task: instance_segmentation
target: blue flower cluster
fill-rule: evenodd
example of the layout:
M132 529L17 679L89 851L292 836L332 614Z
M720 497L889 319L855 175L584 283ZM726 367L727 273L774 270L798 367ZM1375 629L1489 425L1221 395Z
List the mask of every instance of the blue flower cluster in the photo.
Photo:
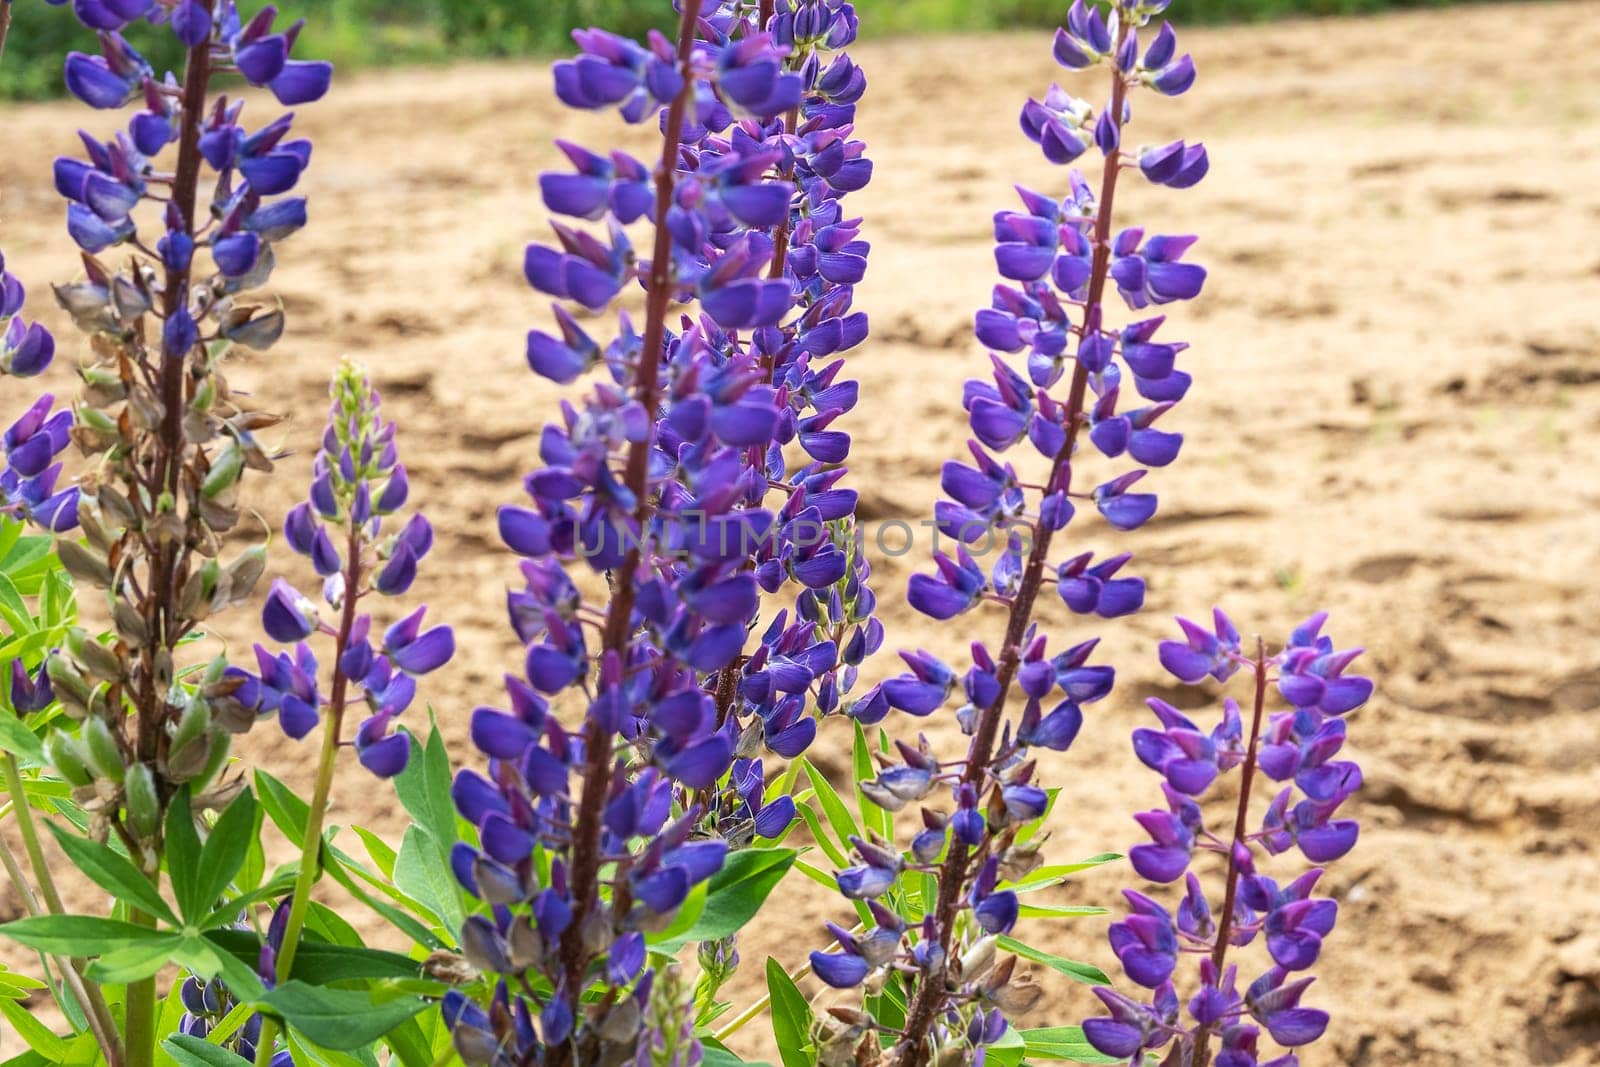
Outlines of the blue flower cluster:
M78 491L73 485L58 489L62 467L57 458L70 441L73 419L70 411L52 412L55 396L45 393L6 430L3 437L4 467L0 472L0 512L32 521L47 530L60 533L77 526ZM54 361L55 339L39 322L25 322L21 314L27 294L22 282L6 270L4 254L0 251L0 376L33 377L41 373Z
M693 888L719 870L728 848L784 835L795 818L792 799L763 804L762 752L792 759L816 737L818 718L842 709L862 661L882 643L865 562L852 536L856 494L842 485L851 438L836 425L858 400L838 358L867 337L867 318L851 306L869 249L841 200L868 182L872 168L851 131L865 78L842 52L857 33L852 5L831 0L763 4L691 0L675 42L654 33L644 45L594 29L574 34L581 54L555 66L557 96L578 109L617 108L630 123L659 119L666 143L659 165L561 143L572 169L540 179L546 207L574 222L555 222L556 245L530 245L524 271L535 290L596 312L634 283L646 291L643 331L621 314L614 338L596 340L562 304L555 307L555 330L531 332L526 356L535 373L565 385L598 371L593 389L540 435L540 467L525 479L531 505L500 509L501 536L523 559L524 584L507 597L512 626L526 649L523 670L508 679L509 710L478 709L473 740L490 759L486 774L464 771L454 786L459 811L479 828L480 847L457 849L455 873L472 894L495 905L495 921L474 920L462 939L473 962L494 975L540 974L552 992L535 998L501 991L489 1010L454 996L446 1008L468 1063L515 1061L542 1047L552 1062L598 1062L634 1045L653 985L641 934L668 921ZM779 610L745 653L764 598L790 589L794 608ZM576 1011L585 986L601 974L614 990L601 1013ZM609 600L589 601L576 565L607 576ZM569 730L551 711L552 700L583 701L583 724ZM654 247L636 252L624 227L648 221ZM668 324L673 304L698 304L698 313Z
M342 717L349 686L362 695L370 713L357 729L354 742L361 763L379 777L390 778L405 770L410 750L409 738L393 731L393 723L415 700L418 679L445 665L456 651L450 626L426 626L424 606L393 623L378 638L370 615L357 612L360 601L370 593L397 598L408 591L433 543L433 528L420 512L399 520L410 490L405 467L398 462L394 425L380 417L380 399L359 367L347 360L333 381L331 411L314 467L309 499L290 510L283 528L290 547L309 560L322 581L321 598L334 614L337 624L323 623L316 603L282 578L275 580L263 605L262 628L276 642L294 647L276 654L257 644L258 673L229 669L240 685L232 698L258 715L276 714L286 734L304 739L319 723L323 706L331 704ZM318 661L306 641L319 631L335 638L335 667L330 698L320 695Z
M1193 685L1209 677L1224 682L1242 667L1254 677L1255 703L1247 740L1239 704L1227 699L1220 722L1208 733L1164 701L1150 700L1161 729L1141 728L1132 737L1139 760L1161 775L1167 807L1134 816L1151 840L1131 848L1128 857L1139 876L1162 885L1184 880L1187 892L1172 911L1145 894L1127 890L1130 915L1110 927L1110 943L1129 979L1152 993L1148 1004L1105 986L1095 991L1111 1014L1084 1022L1085 1037L1100 1052L1138 1066L1151 1053L1173 1044L1177 1062L1237 1067L1296 1067L1294 1051L1261 1061L1261 1031L1287 1051L1321 1038L1330 1018L1325 1011L1300 1005L1312 978L1302 973L1315 964L1338 916L1335 900L1312 895L1325 870L1314 866L1283 886L1257 868L1258 856L1277 856L1296 849L1316 865L1336 861L1355 846L1359 825L1338 812L1362 782L1360 767L1338 758L1347 734L1346 716L1368 701L1374 687L1368 678L1346 673L1362 650L1337 650L1321 631L1327 615L1319 613L1294 630L1281 653L1246 655L1232 621L1217 610L1211 629L1181 618L1184 640L1162 642L1160 660L1179 680ZM1208 830L1202 805L1214 781L1237 769L1241 774L1238 799L1228 805L1226 829ZM1260 940L1271 962L1241 994L1229 952ZM1191 866L1196 850L1222 856L1226 870L1215 909ZM1183 1021L1174 978L1181 952L1201 953L1197 986ZM1256 770L1283 785L1251 831L1249 813ZM1264 715L1268 687L1273 681L1291 710Z
M955 542L953 554L935 553L936 572L913 576L907 593L914 609L947 621L989 602L1005 609L1008 624L1001 644L972 643L972 665L964 674L925 651L901 653L910 671L888 681L860 707L876 716L888 707L925 717L957 701L956 719L972 739L965 759L949 763L909 746L864 791L890 812L947 791L948 807L924 806L909 856L887 841L855 841L858 864L837 873L840 892L854 900L884 898L906 870L937 876L938 896L918 923L888 922L812 956L818 977L839 988L859 985L875 972L896 973L910 988L905 1026L891 1036L897 1063L919 1067L997 1040L1027 998L1011 980L1015 960L993 951L992 937L1011 933L1021 909L1005 875L1035 863L1018 830L1045 814L1048 794L1038 781L1037 752L1067 750L1082 726L1085 705L1106 697L1115 681L1112 668L1090 663L1094 639L1052 654L1034 622L1035 599L1052 568L1063 604L1076 615L1108 619L1136 612L1144 605L1144 582L1123 572L1131 556L1081 554L1052 563L1052 542L1088 504L1116 531L1136 530L1154 515L1158 502L1142 480L1177 457L1183 437L1156 425L1186 393L1191 378L1174 366L1184 344L1155 339L1160 317L1113 327L1105 303L1112 286L1131 312L1199 295L1206 271L1182 258L1195 239L1114 230L1112 208L1120 172L1139 169L1155 183L1181 187L1197 182L1207 166L1200 145L1155 155L1123 149L1131 90L1143 86L1176 96L1194 82L1193 60L1175 56L1173 31L1163 22L1141 57L1138 38L1164 4L1117 2L1107 15L1078 1L1057 38L1056 57L1069 70L1108 65L1113 89L1103 108L1072 98L1058 87L1023 108L1022 129L1054 163L1067 163L1096 147L1106 163L1098 192L1075 170L1063 199L1020 189L1022 209L995 215L996 264L1004 282L974 323L978 338L991 350L989 379L968 381L962 395L971 431L970 460L944 464L937 527ZM1080 436L1107 461L1136 464L1089 488L1079 486ZM987 965L956 967L956 960L980 958Z

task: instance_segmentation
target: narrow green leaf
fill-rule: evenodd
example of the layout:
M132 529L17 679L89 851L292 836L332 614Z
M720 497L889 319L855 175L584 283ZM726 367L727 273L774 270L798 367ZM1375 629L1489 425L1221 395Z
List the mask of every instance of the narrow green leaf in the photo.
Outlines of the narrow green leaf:
M317 1044L334 1051L349 1051L369 1045L425 1008L426 1002L413 998L378 1001L367 991L334 989L309 985L296 979L281 984L261 998L264 1004L279 1014L293 1027Z
M811 1067L815 1059L810 1053L813 1016L808 1002L776 959L769 957L766 964L766 975L771 1001L771 1015L774 1035L784 1067Z
M180 1067L241 1067L242 1061L238 1054L210 1043L203 1039L184 1034L178 1034L168 1038L162 1043L162 1047Z
M816 813L807 803L797 803L797 811L809 829L813 838L831 862L840 867L849 865L847 857L830 838Z
M53 823L48 823L49 828L61 849L77 868L94 883L117 899L134 906L146 914L162 918L175 925L179 921L154 884L126 858L107 845L72 834Z
M153 976L168 964L184 939L181 934L165 933L153 939L108 950L89 966L86 974L101 985L127 985Z
M874 780L876 773L864 727L859 721L853 721L854 730L853 753L853 767L857 805L863 824L887 841L893 840L893 815L870 800L861 789L861 783Z
M1107 909L1102 907L1086 906L1037 905L1024 903L1020 906L1019 917L1048 919L1089 917L1107 914Z
M44 915L16 920L0 926L0 933L25 946L51 955L75 957L93 957L131 945L169 936L142 926L107 918L71 915Z
M1016 882L1003 881L1000 888L1010 888L1020 892L1030 892L1056 885L1071 875L1122 859L1122 855L1114 853L1104 853L1077 863L1049 865L1038 867Z
M842 799L823 774L802 756L801 762L822 806L823 810L841 845L846 844L850 835L862 836L865 832L850 814Z
M294 846L303 847L309 813L309 805L284 783L265 771L257 770L254 776L255 786L261 805L271 820Z
M199 874L195 891L199 909L195 912L185 912L185 918L194 918L203 913L209 913L242 867L252 841L258 838L259 813L255 798L246 788L228 806L213 826L202 849Z
M415 824L405 829L393 876L395 887L426 908L446 931L459 931L465 916L458 885L445 858L441 856L431 834Z
M406 956L382 950L335 945L313 940L302 940L296 954L291 979L309 985L322 985L340 981L415 978L420 972L420 964ZM204 937L219 949L242 962L254 966L261 942L252 931L224 929L208 932Z
M17 1002L9 1000L0 1001L0 1015L10 1022L15 1031L34 1052L43 1058L41 1062L50 1065L62 1064L67 1061L68 1051L67 1042L44 1026L30 1011Z
M713 1039L703 1037L701 1041L703 1046L702 1063L705 1067L753 1067L770 1067L768 1063L742 1060Z
M402 1024L388 1034L384 1040L402 1067L432 1067L434 1060L432 1046L414 1017Z
M1020 1031L1029 1058L1092 1064L1110 1064L1123 1062L1102 1054L1086 1041L1080 1026L1054 1026Z
M434 840L441 853L447 856L456 839L456 812L450 796L451 776L448 754L437 726L432 725L425 747L414 734L408 734L411 745L411 757L405 770L394 779L395 790L405 810Z
M18 757L24 763L31 766L43 765L46 761L42 744L38 738L16 715L0 706L0 750Z
M189 789L187 785L175 792L170 801L166 823L166 850L168 873L180 913L186 917L202 915L209 908L209 902L201 899L203 888L201 866L202 847L194 825Z
M704 911L686 936L686 940L704 941L721 939L740 930L756 915L767 898L794 864L798 854L794 849L746 849L730 854L721 870L710 879Z
M997 947L1029 960L1043 964L1076 981L1091 985L1104 986L1112 984L1110 978L1097 967L1062 957L1037 949L1009 936L1002 935L997 940Z
M392 879L394 867L397 857L397 851L375 833L360 826L350 827L362 841L370 858L383 876Z

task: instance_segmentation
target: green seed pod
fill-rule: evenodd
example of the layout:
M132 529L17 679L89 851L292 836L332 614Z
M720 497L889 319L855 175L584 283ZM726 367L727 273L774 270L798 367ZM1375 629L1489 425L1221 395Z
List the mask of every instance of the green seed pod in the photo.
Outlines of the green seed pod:
M165 773L169 780L180 783L189 781L204 771L209 761L212 744L211 736L204 734L180 746L174 746L168 754L165 767Z
M74 627L68 631L66 645L74 660L92 676L106 682L115 682L122 677L122 664L114 652L97 641L82 628Z
M93 776L89 770L87 754L82 745L74 738L60 730L53 730L44 743L45 754L50 764L61 777L74 787L83 787L92 784Z
M214 379L207 377L201 382L191 403L192 410L201 413L205 413L210 411L216 400L216 387Z
M100 409L85 405L79 405L76 410L76 419L79 424L97 433L115 438L120 435L120 429L115 419Z
M249 598L265 569L267 560L267 551L264 545L249 548L231 563L228 568L230 597L235 605Z
M203 793L211 787L227 765L231 749L232 737L229 733L218 732L211 737L210 750L204 767L192 780L192 787L195 794Z
M47 664L47 672L57 694L70 713L75 712L80 719L85 714L91 701L92 690L69 658L60 654L50 655Z
M63 566L72 576L102 588L108 588L112 583L112 572L105 555L94 551L74 541L62 540L57 543L57 554Z
M126 771L121 750L107 722L101 717L91 717L85 721L82 734L87 750L89 767L97 777L119 783L124 781Z
M236 441L232 441L213 461L211 468L201 485L201 494L209 499L215 499L236 484L243 470L245 461L243 450Z
M171 749L174 753L207 734L211 726L211 714L209 706L205 700L197 694L192 694L189 699L182 714L176 724L170 728Z
M160 822L160 807L153 774L147 765L139 763L129 769L124 787L124 796L130 828L140 840L153 840Z

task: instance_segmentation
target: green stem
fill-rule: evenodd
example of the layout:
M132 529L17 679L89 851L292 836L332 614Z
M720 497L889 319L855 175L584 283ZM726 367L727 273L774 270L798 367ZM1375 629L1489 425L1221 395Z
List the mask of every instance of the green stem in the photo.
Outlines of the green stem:
M125 1031L128 1067L154 1067L157 1038L156 1029L157 1006L156 981L153 976L127 986L125 1005ZM129 922L153 929L157 926L155 918L136 909L129 908Z
M322 836L341 744L342 724L347 702L349 681L341 665L350 635L354 628L362 578L361 556L363 543L359 526L352 525L348 538L346 584L334 661L336 665L328 713L325 723L317 776L304 835L298 873L282 944L278 950L275 979L280 984L290 976L309 908L312 888L320 875ZM266 1015L257 1045L256 1065L269 1067L281 1029L277 1019Z
M6 789L11 799L10 808L15 817L28 859L44 900L44 908L51 914L61 914L64 909L43 855L31 807L27 802L20 768L12 754L6 753L3 760ZM62 982L71 992L111 1067L122 1067L123 1054L109 1010L97 986L84 982L76 960L60 959L55 962L62 975ZM0 860L17 889L29 914L38 915L42 911L12 853L0 842ZM58 1002L63 998L53 982L50 989ZM41 962L47 959L41 952Z

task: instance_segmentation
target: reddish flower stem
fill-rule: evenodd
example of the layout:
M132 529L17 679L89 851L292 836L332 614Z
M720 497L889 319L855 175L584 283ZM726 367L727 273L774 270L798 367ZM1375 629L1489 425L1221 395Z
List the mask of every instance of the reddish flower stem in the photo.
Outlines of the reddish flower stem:
M1234 828L1233 844L1229 851L1225 894L1211 959L1220 981L1231 936L1234 910L1240 878L1238 850L1246 846L1248 812L1257 763L1258 749L1264 711L1267 680L1267 662L1263 640L1258 636L1256 657L1253 664L1255 673L1255 695L1250 739L1245 754ZM1210 1028L1203 1028L1199 1033L1199 1044L1193 1059L1195 1067L1207 1067L1210 1061Z
M678 32L677 59L683 74L683 86L668 108L661 160L656 173L655 239L648 284L647 317L634 391L651 422L651 431L630 447L624 481L638 502L635 517L641 531L613 578L612 595L603 628L603 653L625 654L632 634L637 572L642 562L643 529L649 522L654 506L648 495L648 459L655 440L654 419L659 402L659 379L666 320L672 292L671 235L665 222L674 198L682 132L694 85L689 66L696 35L698 3L684 4ZM584 783L574 832L570 880L573 914L559 947L564 986L559 991L577 1019L588 955L583 933L590 910L597 898L603 809L612 784L614 735L591 718L584 727ZM549 1049L551 1067L568 1067L574 1054L571 1042Z
M137 758L151 764L159 758L166 710L165 695L158 683L157 659L176 645L179 562L182 547L169 532L157 538L151 561L151 579L146 608L151 645L145 653L139 697ZM199 148L207 95L212 71L210 39L188 49L181 103L179 152L171 199L190 234L195 232L196 201L202 160ZM167 352L163 343L158 381L162 412L154 461L155 492L178 497L186 447L183 417L186 400L184 389L188 376L187 353ZM166 270L163 288L163 318L168 319L186 309L191 283L191 268ZM210 15L215 0L202 0L202 5Z
M927 1067L932 1052L928 1039L944 996L959 901L975 856L983 854L988 842L972 852L953 840L939 874L939 893L934 911L938 936L944 951L944 962L922 977L907 1013L907 1021L897 1046L901 1067ZM999 697L981 716L970 747L961 782L979 787L990 763L1009 693L1021 660L1021 643L1032 621L1053 538L1053 531L1038 530L1017 595L1013 598L997 673ZM1092 268L1084 311L1084 326L1098 328L1111 259L1111 223L1120 164L1115 154L1107 158L1096 214ZM1088 375L1081 362L1075 366L1066 409L1066 442L1054 461L1046 485L1070 488L1071 460L1083 418ZM1119 130L1127 86L1121 72L1114 69L1110 113ZM1115 56L1128 30L1126 22L1120 29Z

